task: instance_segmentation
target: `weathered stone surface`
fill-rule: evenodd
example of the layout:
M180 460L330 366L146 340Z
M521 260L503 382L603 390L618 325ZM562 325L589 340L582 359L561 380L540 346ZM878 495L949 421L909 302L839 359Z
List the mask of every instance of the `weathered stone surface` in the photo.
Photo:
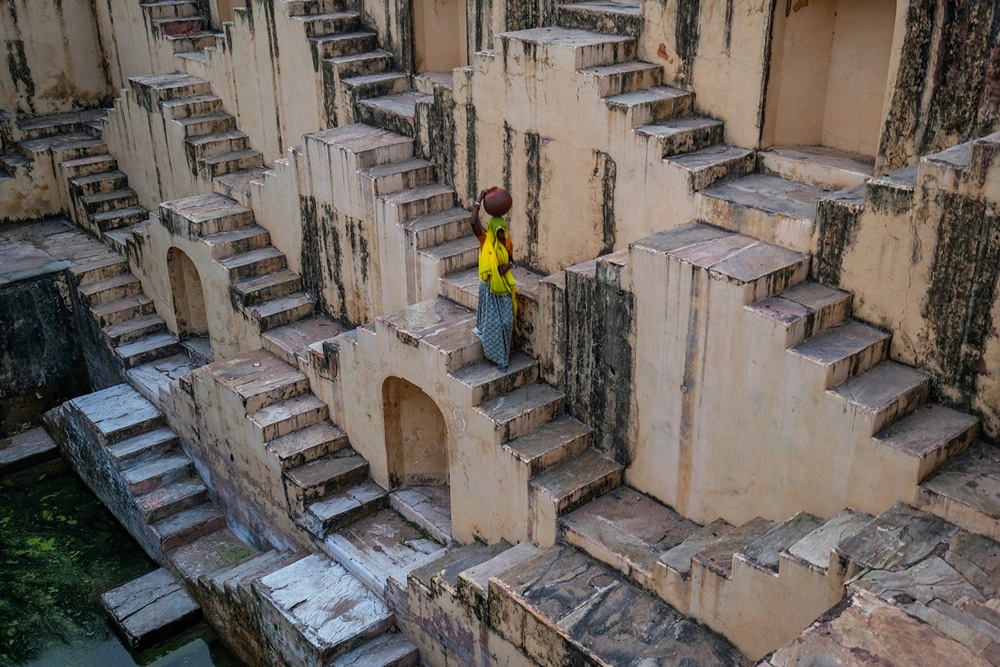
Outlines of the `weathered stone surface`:
M332 663L332 667L364 667L376 665L386 667L410 667L419 664L419 654L416 646L411 642L401 632L387 632L375 638L342 656Z
M526 466L528 479L533 478L557 464L580 453L590 446L592 429L576 419L565 415L552 420L518 438L503 444L503 448Z
M515 566L537 555L540 551L537 546L529 542L523 542L504 551L493 558L481 564L473 566L458 574L457 588L459 596L465 604L472 608L480 620L485 620L487 616L487 606L488 582L491 577L515 568Z
M490 625L533 659L542 664L634 664L665 659L686 664L751 664L723 640L695 624L652 596L643 593L591 559L567 546L557 546L543 552L513 569L490 579Z
M452 541L450 488L446 486L413 486L394 491L390 495L390 505L405 518L424 530L434 539L443 544L448 544Z
M800 513L788 520L779 524L750 542L737 553L736 557L759 569L777 574L778 570L779 558L783 551L820 526L824 523L822 519L806 513Z
M701 552L729 532L734 529L732 525L720 518L692 533L689 537L673 548L668 550L658 558L659 565L679 574L685 578L690 577L691 563L695 555Z
M445 593L455 596L458 592L458 583L460 574L472 568L487 562L511 548L504 540L488 546L476 541L456 549L431 562L412 570L408 576L408 583L415 583L422 588L426 595L434 596Z
M818 571L826 571L829 567L831 555L838 544L856 534L873 518L869 515L852 510L846 509L790 546L787 552L789 556L797 562L802 563Z
M836 550L840 556L864 567L894 571L906 569L938 551L943 551L959 531L957 527L937 517L913 509L899 503L877 517L856 535L840 543Z
M9 438L0 438L0 476L23 469L58 456L58 447L43 427L38 427Z
M500 444L525 434L555 417L561 412L565 395L558 390L543 383L536 383L515 390L475 407L476 411L494 422Z
M649 590L653 589L654 565L660 555L675 547L692 535L699 527L658 502L626 486L620 486L609 493L583 506L562 518L559 522L563 539L620 572L640 586Z
M197 581L200 576L225 567L231 567L252 557L254 553L246 544L227 529L223 528L200 538L170 552L166 556L172 565L187 581Z
M797 638L777 651L770 659L772 667L789 667L806 664L858 664L864 662L877 664L932 665L958 664L984 667L989 664L966 647L940 633L929 625L910 616L873 596L862 594L836 608L831 615L818 621Z
M132 650L142 650L168 637L201 618L201 609L185 590L182 584L169 571L161 568L117 588L102 594L100 598L101 604L112 620L116 629Z
M327 498L310 503L306 506L306 510L299 520L313 535L321 539L325 537L329 532L338 530L368 515L386 508L389 504L389 496L384 490L372 481L367 481L356 486L346 489Z
M254 593L260 598L260 612L268 615L282 634L293 654L303 665L323 665L389 629L392 624L392 614L378 598L341 566L316 553L261 578L253 584Z
M775 523L762 518L757 518L726 532L719 538L706 546L693 557L694 561L718 575L729 579L732 574L732 558L747 545L773 528Z

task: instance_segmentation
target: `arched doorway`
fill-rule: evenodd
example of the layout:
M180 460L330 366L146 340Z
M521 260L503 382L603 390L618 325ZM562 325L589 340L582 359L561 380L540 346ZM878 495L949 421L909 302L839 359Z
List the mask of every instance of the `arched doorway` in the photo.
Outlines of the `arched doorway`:
M387 453L390 481L393 487L408 486L446 486L449 480L447 444L447 428L443 416L432 399L417 386L401 378L391 377L384 381L382 391Z
M896 0L792 0L776 3L771 45L771 59L762 147L781 146L823 146L871 158L876 155L883 121L896 15Z
M451 503L449 479L448 432L443 415L431 397L414 384L397 377L388 377L382 387L386 450L390 484L393 489L390 498L391 505L405 517L425 530L435 539L444 544L451 542Z
M208 329L204 295L199 273L191 259L181 250L175 247L169 250L167 254L168 271L177 329L176 333L179 339L208 336Z

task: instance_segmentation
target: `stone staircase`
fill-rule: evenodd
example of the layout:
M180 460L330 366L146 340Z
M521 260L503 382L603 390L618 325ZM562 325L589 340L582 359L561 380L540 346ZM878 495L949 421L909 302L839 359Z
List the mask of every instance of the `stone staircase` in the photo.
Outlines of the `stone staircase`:
M153 38L166 41L171 51L179 56L189 54L215 44L217 37L222 34L210 28L208 18L201 14L203 7L197 0L155 0L141 3L142 11Z
M633 37L638 39L643 25L639 2L635 0L589 0L582 2L563 3L556 6L556 22L561 27L571 29L581 29L599 33L605 33Z
M210 500L208 490L198 477L193 462L181 449L176 435L166 425L163 413L128 385L120 385L72 400L48 416L72 465L152 556L180 574L197 594L211 621L244 635L249 644L234 647L247 657L308 665L355 664L363 656L386 660L385 664L416 665L416 648L394 631L394 617L385 605L342 567L321 554L294 554L272 550L256 555L225 528L225 518ZM279 645L248 647L279 629L284 642Z
M160 206L158 219L170 232L206 244L213 259L228 278L230 298L234 308L260 333L310 317L315 308L313 299L303 290L301 277L288 269L286 256L271 244L269 232L255 223L253 211L225 195L214 193L164 202Z

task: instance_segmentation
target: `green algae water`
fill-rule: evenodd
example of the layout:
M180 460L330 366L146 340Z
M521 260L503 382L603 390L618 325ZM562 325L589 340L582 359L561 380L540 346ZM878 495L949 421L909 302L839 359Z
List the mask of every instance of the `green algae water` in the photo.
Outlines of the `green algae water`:
M235 666L240 664L204 624L135 659L118 640L96 600L101 591L123 584L157 567L84 484L60 459L0 478L0 666L109 667L140 665L175 666Z

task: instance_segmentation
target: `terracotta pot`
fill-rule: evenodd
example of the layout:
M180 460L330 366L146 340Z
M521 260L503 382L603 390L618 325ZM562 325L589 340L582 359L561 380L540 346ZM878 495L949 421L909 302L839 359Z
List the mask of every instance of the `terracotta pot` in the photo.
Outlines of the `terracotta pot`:
M487 194L482 202L484 210L490 215L496 217L502 217L508 213L512 206L512 198L507 190L499 188Z

